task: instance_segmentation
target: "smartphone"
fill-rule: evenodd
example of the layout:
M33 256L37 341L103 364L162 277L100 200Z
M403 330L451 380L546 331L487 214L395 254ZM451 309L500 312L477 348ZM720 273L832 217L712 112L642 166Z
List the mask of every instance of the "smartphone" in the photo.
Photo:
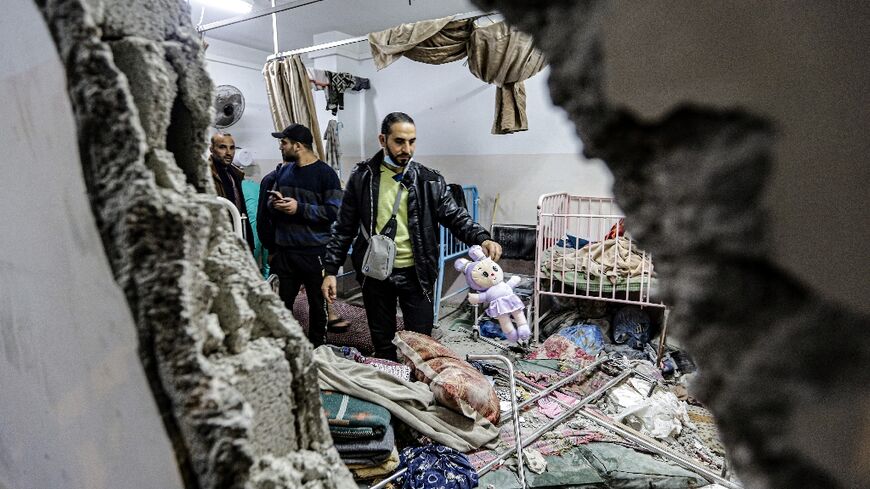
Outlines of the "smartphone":
M267 192L273 197L277 199L282 199L283 197L279 192L272 190L268 190Z

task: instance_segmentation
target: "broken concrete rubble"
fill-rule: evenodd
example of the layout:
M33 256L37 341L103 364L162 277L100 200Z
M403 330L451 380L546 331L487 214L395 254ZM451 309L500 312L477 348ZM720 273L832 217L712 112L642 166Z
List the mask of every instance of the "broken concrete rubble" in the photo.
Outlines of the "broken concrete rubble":
M139 354L174 447L183 481L188 488L353 487L352 479L337 457L321 412L310 347L295 320L260 277L243 242L230 233L228 218L216 203L205 160L206 130L210 122L211 83L203 68L200 43L190 27L187 3L173 0L154 2L95 0L38 0L67 72L70 98L77 123L82 164L93 211L114 275L124 291L138 328Z
M757 4L746 3L734 9L700 8L696 3L627 5L601 2L474 0L483 9L498 9L513 24L532 35L551 63L550 94L575 123L587 157L603 159L614 173L616 199L635 227L634 232L658 258L660 278L670 285L665 302L675 305L672 319L676 333L696 360L702 373L696 395L714 412L741 479L750 487L863 487L870 483L859 454L866 443L867 421L857 422L846 407L864 405L868 396L870 351L866 300L860 299L833 275L817 283L823 264L809 265L792 255L788 237L808 234L802 204L780 192L774 207L765 193L772 167L776 168L773 190L794 181L825 157L804 162L805 169L777 159L784 152L797 160L816 151L815 139L793 137L816 123L810 112L826 113L831 109L797 93L807 75L826 92L831 90L828 73L846 90L856 79L867 80L866 59L836 71L791 73L785 83L766 94L757 85L714 79L694 92L686 88L698 75L673 46L700 50L697 59L718 60L753 38L768 39L752 48L753 69L736 71L733 57L729 73L764 78L765 73L783 73L792 59L819 54L850 57L854 46L867 44L857 19L867 17L866 5L851 9L822 7L797 17L792 10L767 9L758 31L741 31L751 20L740 15L756 11ZM623 67L645 63L630 46L640 38L643 52L655 46L656 56L671 63L661 92L666 103L649 102L642 78L607 78L609 62L615 59ZM849 261L840 256L825 263L825 273L838 269L840 278L866 277L866 260ZM867 130L867 111L852 118L854 102L847 98L837 103L836 111ZM680 44L678 36L706 30L720 33L713 43ZM722 86L740 88L736 95L717 100L718 105L697 96ZM821 130L835 139L853 127L834 121ZM798 98L815 108L792 120L787 115ZM814 53L790 52L797 39L814 39ZM834 325L836 332L822 339L812 333L821 325ZM843 171L855 173L859 155L853 161L837 159ZM853 137L846 142L845 153L859 152L863 143ZM654 118L644 118L641 101L656 108ZM832 246L851 256L851 241ZM852 212L853 222L864 222L866 214ZM646 28L652 17L661 20L652 30ZM854 202L844 199L842 208L851 209ZM830 194L817 196L816 202L825 202ZM812 229L831 223L817 220ZM830 245L832 233L820 241ZM829 289L839 291L836 303ZM776 145L786 137L786 148Z

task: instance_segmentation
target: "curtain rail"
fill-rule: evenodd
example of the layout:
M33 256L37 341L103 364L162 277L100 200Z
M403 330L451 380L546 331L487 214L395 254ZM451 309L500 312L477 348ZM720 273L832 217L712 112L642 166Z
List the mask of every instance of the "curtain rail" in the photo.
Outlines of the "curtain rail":
M352 38L315 45L274 54L267 57L266 62L276 59L283 58L295 55L322 50L363 42L368 40L368 35L365 35ZM488 13L476 11L453 15L453 20L460 20L494 14L492 11Z
M320 2L324 0L298 0L296 1L256 11L250 13L203 25L196 28L197 32L202 33L207 31L224 27L248 21L308 5Z

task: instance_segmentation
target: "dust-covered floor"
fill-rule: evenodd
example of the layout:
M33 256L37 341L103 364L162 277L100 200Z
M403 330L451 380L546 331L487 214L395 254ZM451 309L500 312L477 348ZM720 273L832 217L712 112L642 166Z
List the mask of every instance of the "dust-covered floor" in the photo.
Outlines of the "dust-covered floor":
M613 379L629 367L637 372L592 400L588 405L544 433L524 450L526 487L643 488L650 487L672 489L703 487L714 488L709 473L729 478L725 454L710 412L688 395L687 386L696 373L690 359L683 353L670 349L671 368L665 377L649 357L638 354L632 359L611 349L612 339L606 330L601 336L603 348L598 357L611 359L552 394L529 404L520 413L521 438L526 439ZM474 332L475 310L467 304L444 304L433 336L464 359L470 354L488 354L503 355L512 361L519 383L516 390L518 404L530 399L538 389L534 386L546 387L593 363L596 357L580 349L562 348L560 333L577 325L597 324L589 320L590 308L560 306L561 310L542 321L541 329L554 339L525 349L514 347L499 339L481 339ZM513 421L508 419L500 425L500 435L495 446L467 454L471 465L479 471L504 454L510 454L480 478L479 487L508 488L521 486L517 475ZM334 345L353 346L367 356L372 348L364 311L358 298L352 295L335 303L335 311L351 324L345 331L328 331L328 341ZM498 362L472 362L491 380L501 401L502 419L510 418L511 406L507 375ZM617 434L594 421L595 417L614 423L622 422L672 454L670 458ZM307 327L306 301L301 295L293 309L303 327ZM675 455L709 471L705 479L689 466L671 460ZM657 345L657 337L649 342Z

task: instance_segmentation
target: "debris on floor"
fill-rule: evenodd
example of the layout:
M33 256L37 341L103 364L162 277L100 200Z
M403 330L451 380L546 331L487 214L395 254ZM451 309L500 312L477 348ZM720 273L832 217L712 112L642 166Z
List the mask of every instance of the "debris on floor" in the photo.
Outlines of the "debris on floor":
M430 487L483 488L558 487L606 488L740 488L740 482L722 475L727 473L726 455L710 412L691 397L689 386L698 369L686 353L671 347L658 367L653 323L636 311L614 310L592 305L555 313L542 322L543 342L532 349L515 348L499 337L499 324L475 317L468 307L444 318L436 328L439 339L420 342L411 334L413 349L399 343L405 361L392 365L364 356L371 352L364 313L356 306L341 303L336 307L352 325L347 331L329 336L335 344L352 338L353 348L334 349L338 356L379 371L375 375L390 375L396 382L411 385L423 411L440 413L456 423L462 420L493 439L463 453L433 440L393 415L387 438L347 439L361 431L357 418L365 417L365 404L349 399L342 415L356 420L329 420L343 459L351 465L361 487L412 487L410 478L420 474L440 482ZM512 364L516 385L512 396L508 369L496 361L465 361L468 354L506 356ZM517 464L517 445L512 413L514 395L520 407L518 421L523 442L521 471ZM329 412L341 410L343 397L327 391ZM482 381L491 386L492 398L481 397ZM380 427L383 416L375 417L373 423ZM431 429L440 425L435 416ZM475 319L480 326L475 335Z

